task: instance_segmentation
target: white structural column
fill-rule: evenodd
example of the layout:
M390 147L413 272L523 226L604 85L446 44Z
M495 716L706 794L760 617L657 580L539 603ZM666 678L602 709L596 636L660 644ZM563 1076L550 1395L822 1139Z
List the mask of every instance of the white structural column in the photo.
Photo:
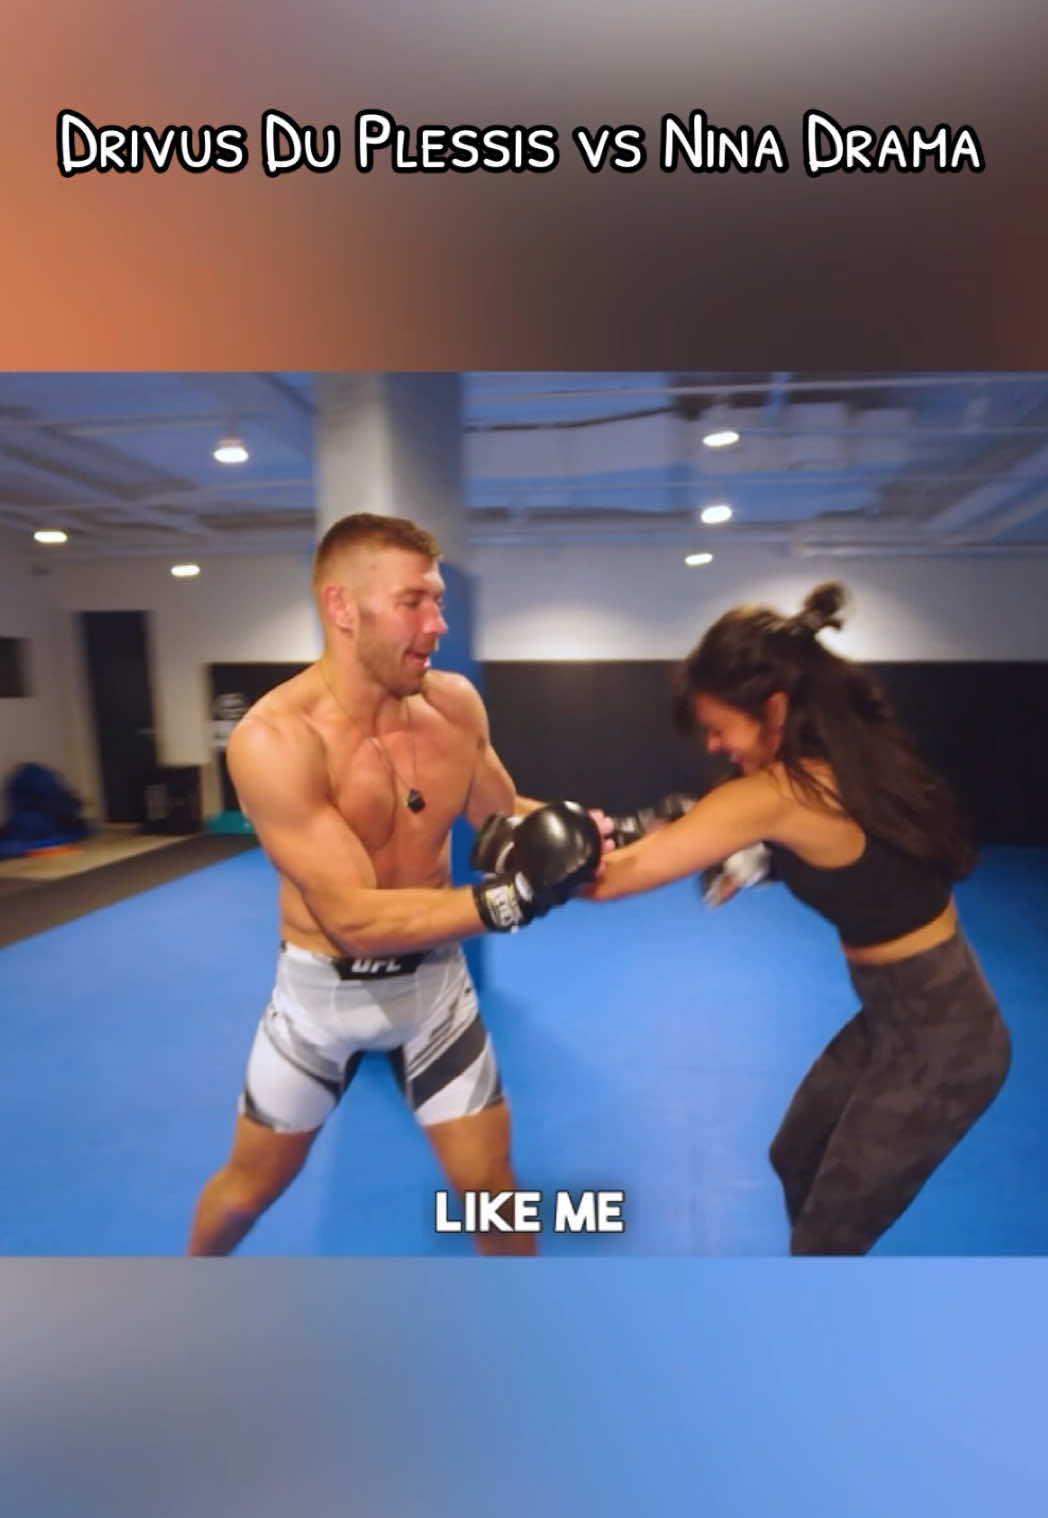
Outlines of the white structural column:
M464 570L467 551L463 494L461 383L459 374L364 374L318 374L316 381L316 504L318 537L339 518L357 512L407 517L432 532L441 544L446 563Z

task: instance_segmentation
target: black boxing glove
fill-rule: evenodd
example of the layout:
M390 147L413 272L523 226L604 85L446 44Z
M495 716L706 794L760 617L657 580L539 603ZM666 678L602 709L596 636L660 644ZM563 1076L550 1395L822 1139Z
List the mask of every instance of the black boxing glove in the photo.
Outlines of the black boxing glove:
M523 816L495 814L487 819L477 833L473 843L470 858L471 868L483 874L498 874L502 872L517 828L523 820Z
M641 809L635 813L612 817L613 829L611 836L616 848L624 847L645 836L657 821L669 822L678 820L686 814L695 803L695 798L678 793L672 793L662 798L651 807Z
M596 823L585 809L575 802L549 804L519 819L491 818L482 828L477 841L485 837L484 857L500 861L499 873L473 887L475 903L483 923L490 931L513 931L567 901L578 887L595 876L602 854L602 839ZM500 826L510 820L515 824L510 830Z

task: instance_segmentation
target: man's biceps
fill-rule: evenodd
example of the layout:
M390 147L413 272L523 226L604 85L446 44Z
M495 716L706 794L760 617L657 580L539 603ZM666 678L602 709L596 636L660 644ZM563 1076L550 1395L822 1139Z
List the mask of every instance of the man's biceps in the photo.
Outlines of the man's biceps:
M365 888L374 886L374 869L362 843L346 826L332 827L325 821L317 821L311 829L296 830L292 838L299 874L320 886L336 882L341 889L358 887Z
M252 816L276 826L294 821L300 821L299 817L292 818L291 811L299 812L298 799L290 788L274 786L272 776L256 770L247 770L242 766L235 771L230 770L230 776L240 808L246 816L249 810Z
M508 771L493 747L488 746L482 755L476 778L483 784L494 786L501 789L508 787L513 790L513 784Z
M279 871L296 881L309 862L310 852L304 845L300 834L273 824L269 819L255 817L252 824L266 853Z

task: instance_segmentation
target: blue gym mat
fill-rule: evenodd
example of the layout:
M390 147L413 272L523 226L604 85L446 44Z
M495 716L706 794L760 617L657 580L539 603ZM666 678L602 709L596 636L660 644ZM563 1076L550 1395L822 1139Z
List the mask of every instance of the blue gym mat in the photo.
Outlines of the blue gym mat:
M778 1185L766 1149L796 1084L856 1003L831 930L777 887L758 889L711 913L688 882L605 907L575 902L519 934L489 941L488 982L481 999L513 1110L515 1162L521 1186L540 1191L606 1189L626 1192L623 1234L541 1234L544 1255L782 1256L788 1237ZM5 1159L0 1214L0 1255L169 1255L182 1253L198 1189L226 1157L244 1062L274 974L277 931L274 875L260 850L204 869L0 950L0 996L6 1057L0 1075L0 1131ZM1048 1037L1041 1003L1048 962L1041 928L1048 915L1048 850L994 849L958 892L962 918L1013 1032L1014 1066L1001 1096L877 1247L881 1255L1048 1255L1048 1113L1042 1096ZM426 1143L403 1104L384 1059L367 1060L297 1180L239 1248L242 1255L469 1255L469 1240L433 1231L433 1193L443 1185Z

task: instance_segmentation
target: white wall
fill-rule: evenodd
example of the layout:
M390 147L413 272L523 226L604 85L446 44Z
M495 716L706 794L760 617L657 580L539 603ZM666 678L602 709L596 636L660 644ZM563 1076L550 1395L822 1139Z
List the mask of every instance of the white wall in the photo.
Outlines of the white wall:
M1031 660L1048 658L1048 559L790 559L768 549L715 550L714 562L698 569L684 565L684 551L667 545L570 548L489 547L475 551L472 565L477 577L477 655L481 660L670 659L684 655L711 621L735 603L759 600L787 613L798 610L805 594L822 579L838 579L852 592L844 632L825 634L838 653L873 662L920 660Z
M308 557L285 556L200 559L202 572L198 578L177 580L170 575L170 560L137 559L58 565L50 579L54 598L69 616L74 633L76 612L102 610L141 610L149 613L149 645L159 762L172 765L206 765L204 803L206 811L218 808L218 792L210 745L210 715L205 666L214 662L306 662L316 657L320 644L310 593ZM89 705L81 667L81 686L75 714L71 765L84 777L80 783L98 796Z
M70 619L54 602L50 577L32 574L25 563L8 551L0 550L0 636L25 639L29 698L0 698L0 784L21 762L41 762L63 773L75 789L83 786L82 766L70 762L78 750L73 714L79 687Z
M687 569L679 549L661 546L563 548L500 547L475 550L470 568L477 579L475 650L480 660L677 658L686 651L713 617L741 600L763 600L790 612L819 579L840 578L853 592L850 618L843 634L828 634L839 652L868 660L1048 660L1048 559L790 560L766 550L723 551L704 569ZM309 567L305 556L206 558L196 580L174 580L167 559L63 565L56 555L54 572L40 579L9 568L0 573L3 632L31 638L35 700L0 702L0 759L8 766L25 757L40 758L63 771L91 802L100 795L75 613L86 610L143 610L150 613L150 651L161 763L205 765L205 808L218 807L204 666L219 661L305 662L317 656L320 642L309 590Z

